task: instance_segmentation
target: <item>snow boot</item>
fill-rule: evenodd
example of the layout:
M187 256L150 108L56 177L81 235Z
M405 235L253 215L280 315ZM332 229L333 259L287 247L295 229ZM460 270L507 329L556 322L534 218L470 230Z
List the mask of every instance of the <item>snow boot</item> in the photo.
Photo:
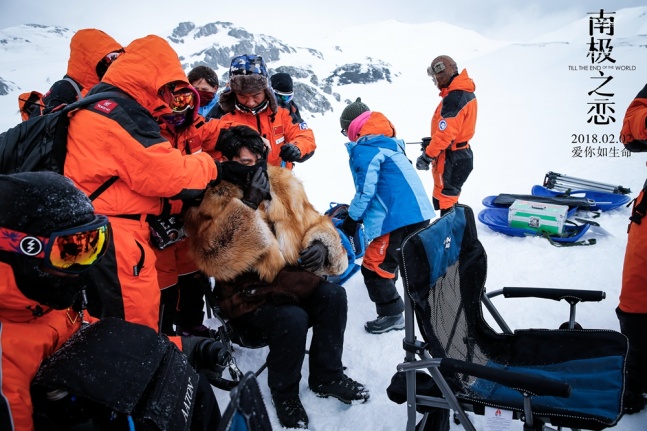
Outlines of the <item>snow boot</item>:
M367 388L344 374L340 379L330 381L322 383L314 383L312 380L309 384L311 390L320 397L328 397L332 396L345 403L350 404L355 401L363 403L367 401L370 396Z
M292 394L288 395L272 393L272 403L274 404L280 424L285 428L307 429L309 424L309 419L305 410L301 402L298 394Z
M405 325L404 318L401 313L396 315L390 316L380 316L376 319L365 323L365 330L370 333L375 334L379 334L387 332L394 330L400 330L404 329Z

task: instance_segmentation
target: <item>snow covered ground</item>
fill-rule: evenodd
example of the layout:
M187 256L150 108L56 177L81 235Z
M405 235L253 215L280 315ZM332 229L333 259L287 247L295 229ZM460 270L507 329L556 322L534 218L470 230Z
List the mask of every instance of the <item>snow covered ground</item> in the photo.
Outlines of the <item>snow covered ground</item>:
M395 22L353 29L337 36L339 41L357 40L355 49L378 53L394 65L409 64L392 84L382 83L367 86L351 85L340 90L342 98L353 100L359 96L371 109L383 112L394 124L400 137L411 143L428 134L430 118L439 99L432 81L425 76L425 68L436 54L451 54L475 81L479 112L476 135L472 141L476 168L464 187L461 202L471 206L477 214L483 207L481 202L484 197L501 193L529 194L533 185L541 184L548 171L630 187L635 198L647 175L644 155L634 154L629 157L573 157L574 148L588 145L576 143L580 136L618 135L625 109L645 83L644 26L644 9L629 9L618 12L616 19L617 43L614 55L618 63L637 67L635 71L605 72L615 78L607 87L613 91L614 120L607 125L587 124L590 98L587 93L600 85L591 71L569 70L569 66L588 66L586 17L561 30L524 44L489 45L485 54L468 52L467 36L445 39L440 47L428 42L429 49L399 45L394 40L405 31ZM562 287L604 290L607 300L579 305L577 319L584 327L620 330L613 310L617 307L630 208L623 207L601 215L599 222L612 236L588 235L598 240L593 247L555 248L542 238L515 238L496 233L478 222L479 236L488 254L488 291L507 286ZM349 302L344 358L347 374L368 386L372 397L367 404L347 406L335 400L318 398L308 389L305 377L301 385L301 396L314 430L402 430L406 422L406 406L393 404L384 393L397 366L404 358L402 347L403 331L371 336L363 330L363 323L375 317L375 309L369 299L359 273L345 284ZM308 195L320 211L326 210L331 202L349 202L354 192L338 120L340 108L334 114L307 120L315 132L318 145L317 153L311 160L295 168L295 174L304 181ZM512 328L555 328L568 318L568 304L551 301L499 298L494 302ZM625 431L645 430L647 411L639 414L624 417L614 429ZM240 351L241 367L251 369L263 362L264 350ZM374 46L352 35L369 32L376 41ZM420 154L418 145L406 148L412 161ZM597 153L599 147L623 149L620 143L612 145L589 144ZM432 182L429 172L421 173L430 195ZM269 396L264 373L259 379L267 401ZM482 417L475 417L477 429L486 429ZM274 425L278 426L272 405L267 404ZM513 422L511 430L522 430L521 422ZM220 394L219 399L226 403L226 395ZM423 53L414 57L412 50ZM307 363L302 372L307 377ZM453 424L451 430L463 429Z
M474 32L441 23L411 25L391 21L352 28L322 40L317 49L336 61L333 46L342 45L345 55L373 56L389 62L398 73L392 83L383 82L364 86L354 84L334 89L345 99L353 100L358 96L374 110L383 112L395 125L399 136L411 143L429 134L429 120L440 97L425 71L433 56L449 54L475 79L479 110L476 136L472 141L476 167L465 185L461 200L479 213L484 197L501 193L529 194L532 186L541 182L548 171L630 187L635 198L647 175L644 155L610 157L610 149L623 150L617 141L625 109L645 83L647 25L645 20L646 8L616 10L612 57L617 61L608 69L590 70L588 15L561 29L523 43L485 39ZM596 236L597 244L591 247L555 248L542 238L512 238L492 231L478 222L479 236L487 251L489 264L487 287L490 291L505 286L562 287L605 290L607 300L578 306L577 320L585 327L619 329L614 310L618 302L629 209L624 207L601 215L598 222L612 235ZM372 396L367 404L348 406L333 399L319 399L308 389L306 377L301 384L301 396L313 430L403 430L407 409L388 400L385 391L398 363L403 362L402 331L373 336L363 331L364 322L375 318L375 308L369 300L360 273L345 284L349 302L344 358L348 375L368 386ZM334 112L307 120L317 137L317 155L293 171L304 183L312 202L323 213L331 202L349 202L354 192L338 120L345 103L336 103ZM51 36L33 51L3 53L0 77L11 76L16 91L0 98L0 131L20 121L15 106L17 93L47 86L42 75L57 77L64 72L69 37ZM514 299L498 299L494 302L512 328L555 328L569 317L566 303ZM589 111L596 96L588 94L610 76L614 77L599 91L611 93L606 125L589 122ZM242 370L257 369L268 351L239 349L235 354ZM614 429L625 431L643 431L647 420L647 410L639 414L624 417ZM259 379L273 425L280 428L269 397L265 371ZM608 139L613 135L616 144L583 143L579 141ZM216 391L222 409L228 402L228 392ZM431 196L431 174L419 172ZM407 149L412 161L419 155L419 147L411 144ZM485 426L481 418L475 418L479 430ZM511 430L522 430L521 423L514 423ZM572 156L577 149L583 149L582 157ZM307 361L302 372L307 377Z

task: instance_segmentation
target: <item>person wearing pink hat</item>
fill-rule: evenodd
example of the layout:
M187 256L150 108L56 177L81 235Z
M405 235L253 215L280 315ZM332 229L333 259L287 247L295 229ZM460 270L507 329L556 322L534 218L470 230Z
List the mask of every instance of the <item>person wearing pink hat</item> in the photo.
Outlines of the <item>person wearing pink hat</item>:
M372 111L358 98L345 108L340 118L342 133L351 141L346 144L356 192L349 206L348 215L342 225L343 232L352 237L359 223L363 223L369 244L364 255L361 270L370 299L375 303L378 317L365 323L365 331L375 334L404 329L403 302L395 286L395 279L398 268L397 250L408 234L426 225L435 213L418 175L404 151L405 143L396 137L396 130L392 123L380 112Z

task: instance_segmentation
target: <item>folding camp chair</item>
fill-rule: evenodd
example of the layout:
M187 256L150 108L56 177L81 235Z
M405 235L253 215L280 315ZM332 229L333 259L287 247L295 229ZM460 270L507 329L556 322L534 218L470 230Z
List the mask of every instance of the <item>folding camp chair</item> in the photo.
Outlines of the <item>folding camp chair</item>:
M615 425L623 414L624 374L627 340L622 334L611 330L545 329L509 330L485 293L486 254L477 237L473 212L468 206L458 206L430 225L406 238L401 249L401 268L405 290L405 362L397 366L398 371L406 372L406 389L408 415L407 430L415 429L417 407L452 409L461 425L468 430L476 429L466 412L484 414L486 406L512 411L512 418L524 421L524 430L555 429L548 426L598 430ZM570 327L575 325L575 304L581 301L603 299L603 292L552 289L544 291L533 289L552 299L565 298L571 305ZM426 368L443 396L416 394L416 374ZM496 332L484 319L481 305L484 300L504 332ZM496 291L492 294L521 296L521 289ZM414 315L417 323L424 342L415 338ZM426 420L429 413L424 413L422 421Z

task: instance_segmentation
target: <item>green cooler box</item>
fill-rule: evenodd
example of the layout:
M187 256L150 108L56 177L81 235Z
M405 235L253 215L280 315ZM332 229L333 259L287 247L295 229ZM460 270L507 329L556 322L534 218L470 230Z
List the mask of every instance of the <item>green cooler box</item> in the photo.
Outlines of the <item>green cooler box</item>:
M564 224L567 218L568 206L564 205L549 204L516 199L509 208L508 217L508 226L515 228L527 229L539 232L546 232L550 235L561 235L562 233Z

